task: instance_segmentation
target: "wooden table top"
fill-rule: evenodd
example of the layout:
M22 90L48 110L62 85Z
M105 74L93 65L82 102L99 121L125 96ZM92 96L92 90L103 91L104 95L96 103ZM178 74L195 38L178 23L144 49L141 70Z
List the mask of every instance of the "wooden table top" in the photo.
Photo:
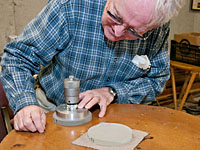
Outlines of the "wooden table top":
M38 133L22 132L17 132L13 129L4 139L0 145L0 150L65 150L81 150L90 149L90 148L74 145L71 142L78 138L83 134L86 133L88 129L92 126L97 124L101 122L120 123L128 126L134 129L141 130L150 133L145 140L144 140L138 145L136 149L149 150L200 150L200 117L195 116L179 111L171 109L161 107L144 105L124 104L113 104L108 107L106 116L102 118L98 118L99 109L92 112L92 121L84 125L73 127L66 127L55 124L52 117L52 112L47 114L47 124L45 132L42 134Z

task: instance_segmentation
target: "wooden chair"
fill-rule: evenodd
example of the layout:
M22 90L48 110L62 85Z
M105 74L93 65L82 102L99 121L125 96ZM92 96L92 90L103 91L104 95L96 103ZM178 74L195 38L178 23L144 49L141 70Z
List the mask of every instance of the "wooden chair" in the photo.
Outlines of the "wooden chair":
M181 99L181 102L179 107L178 110L182 110L184 104L186 100L190 90L196 77L196 75L199 75L200 77L200 66L197 66L189 64L176 61L172 61L171 59L170 64L170 68L172 84L173 93L174 105L175 109L177 109L177 101L176 84L174 70L175 68L182 69L186 71L189 71L190 73L185 80L183 86L179 95L179 99Z
M2 140L12 129L10 122L10 119L12 119L14 115L12 110L10 109L7 98L6 97L5 93L1 84L0 82L0 143Z

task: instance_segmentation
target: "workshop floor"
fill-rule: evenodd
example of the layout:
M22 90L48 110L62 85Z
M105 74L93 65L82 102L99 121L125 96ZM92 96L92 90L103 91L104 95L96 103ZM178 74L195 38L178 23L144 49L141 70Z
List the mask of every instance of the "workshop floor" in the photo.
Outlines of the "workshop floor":
M200 117L200 93L193 93L189 95L185 103L182 111L183 111L190 114ZM160 105L161 107L165 107L174 109L174 107L173 98L170 98L170 99L163 101ZM195 111L189 112L187 108L196 108L198 108L193 110ZM179 101L178 103L180 103ZM187 112L186 110L187 109Z

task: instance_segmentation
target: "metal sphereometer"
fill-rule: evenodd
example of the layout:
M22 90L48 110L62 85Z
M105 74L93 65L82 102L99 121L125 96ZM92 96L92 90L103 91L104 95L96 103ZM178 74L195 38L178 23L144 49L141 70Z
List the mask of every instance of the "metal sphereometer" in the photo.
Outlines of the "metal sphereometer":
M91 121L92 116L91 112L86 109L80 109L77 107L79 102L80 84L80 80L77 79L73 76L69 76L69 78L66 78L64 81L64 92L66 104L62 104L58 106L57 105L56 111L53 115L54 122L57 124L65 126L76 126L84 124L89 122L90 121Z

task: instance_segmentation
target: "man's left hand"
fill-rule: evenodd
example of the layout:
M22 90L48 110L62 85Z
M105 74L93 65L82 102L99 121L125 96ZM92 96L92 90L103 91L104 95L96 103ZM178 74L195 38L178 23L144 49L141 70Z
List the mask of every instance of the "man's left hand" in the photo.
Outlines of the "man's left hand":
M81 101L80 102L78 106L78 108L84 108L89 109L96 104L99 104L100 108L100 110L99 117L103 117L105 115L107 107L114 99L114 96L109 92L109 88L107 87L103 87L105 88L102 88L90 90L80 93L79 97Z

